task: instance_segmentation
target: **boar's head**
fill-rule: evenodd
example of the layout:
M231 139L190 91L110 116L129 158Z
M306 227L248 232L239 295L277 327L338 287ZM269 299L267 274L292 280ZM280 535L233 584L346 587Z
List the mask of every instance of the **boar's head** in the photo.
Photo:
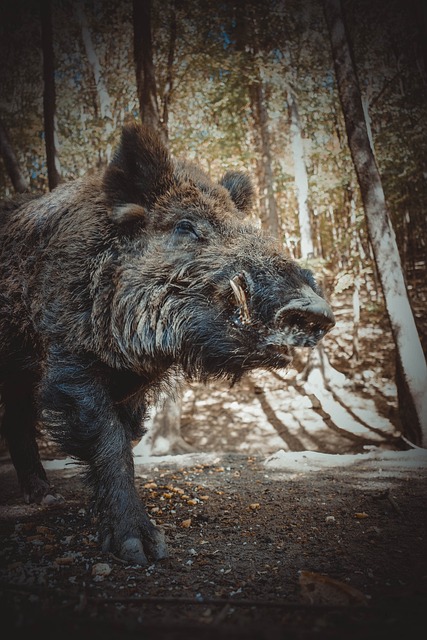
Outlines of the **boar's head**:
M189 378L204 379L211 377L239 378L244 371L258 367L275 368L286 366L291 360L293 347L313 347L335 323L333 314L312 274L287 257L275 241L264 236L259 229L245 221L253 200L253 190L247 174L230 172L216 185L198 168L188 163L174 160L155 136L147 130L132 125L124 128L120 145L103 178L103 187L108 206L110 222L118 229L114 271L100 269L96 288L99 293L114 282L114 296L110 297L109 344L115 344L117 362L136 371L163 371L175 365L180 366ZM93 323L100 322L105 313L105 295L98 295L93 304Z

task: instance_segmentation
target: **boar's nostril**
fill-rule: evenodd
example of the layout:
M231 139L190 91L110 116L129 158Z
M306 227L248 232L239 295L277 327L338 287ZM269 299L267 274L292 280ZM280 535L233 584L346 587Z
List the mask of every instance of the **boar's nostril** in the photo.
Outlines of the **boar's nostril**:
M276 315L276 322L280 327L302 331L308 336L315 336L320 338L335 325L335 318L328 304L319 297L319 300L314 301L300 300L293 301L285 307L279 310Z
M298 312L293 311L281 316L281 324L291 328L292 327L305 330L309 334L320 332L326 332L330 325L330 324L324 321L321 317L304 311Z

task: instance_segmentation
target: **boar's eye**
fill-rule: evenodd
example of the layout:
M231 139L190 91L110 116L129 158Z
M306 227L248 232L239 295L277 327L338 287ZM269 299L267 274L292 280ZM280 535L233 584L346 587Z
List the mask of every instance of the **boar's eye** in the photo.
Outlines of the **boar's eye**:
M177 235L190 237L196 239L200 239L200 234L196 230L193 225L189 220L184 219L178 222L175 227L174 232Z

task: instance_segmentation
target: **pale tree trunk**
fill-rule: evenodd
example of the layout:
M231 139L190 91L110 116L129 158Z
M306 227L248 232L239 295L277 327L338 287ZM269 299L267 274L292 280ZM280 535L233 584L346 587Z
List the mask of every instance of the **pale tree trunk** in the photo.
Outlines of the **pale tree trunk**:
M359 336L360 314L360 300L361 270L360 259L358 259L358 234L356 222L356 205L353 193L353 189L350 186L350 204L350 218L352 230L351 249L351 258L353 273L353 294L352 298L353 304L353 346L352 359L355 364L359 363L360 350L359 349Z
M304 153L302 128L299 115L297 99L292 90L288 88L286 97L288 109L292 153L294 165L295 185L298 208L298 219L300 235L300 257L304 260L314 257L313 234L309 210L309 185ZM309 374L317 369L325 386L326 382L324 377L325 365L320 366L320 363L327 363L328 367L332 369L327 356L322 346L318 345L315 349L308 354L301 376L302 380L307 381ZM333 208L331 207L330 211L332 226L335 233L335 226Z
M309 191L307 171L304 157L303 140L301 125L296 98L292 92L288 91L287 99L289 114L292 151L295 175L295 185L297 194L299 227L301 242L300 246L302 259L309 258L314 256L314 249L308 201L308 193Z
M61 178L61 170L58 152L58 142L56 132L56 103L54 69L54 58L52 28L51 0L40 0L41 34L43 58L43 78L44 82L43 97L44 127L47 168L48 172L48 182L50 190L54 189L59 183Z
M354 275L354 284L352 300L353 306L353 331L352 342L353 344L352 359L355 364L358 364L360 360L359 337L360 313L360 289L361 279L359 271L360 271L360 265L357 272L355 266Z
M361 95L361 102L363 113L364 118L366 125L366 131L370 147L373 154L375 154L375 150L371 126L371 118L369 114L369 101L367 97Z
M366 217L368 229L395 344L398 364L396 381L398 386L399 400L399 408L404 434L417 443L427 446L427 366L415 323L406 288L400 258L385 199L379 172L369 139L359 87L346 32L340 0L324 0L324 10L329 31L338 89L343 111L350 150L358 180Z
M163 100L163 122L161 121L157 93L157 86L155 68L153 59L151 21L152 0L133 0L134 56L138 97L140 108L140 115L142 123L155 129L162 139L164 144L168 147L168 133L167 126L171 93L173 88L173 65L175 50L177 26L176 21L176 6L172 5L170 41L169 45L167 83ZM179 378L177 378L171 381L171 391L168 395L164 395L158 404L152 418L149 422L149 430L141 443L141 447L149 450L152 455L160 455L182 453L194 450L182 438L181 431L182 392Z
M93 42L86 15L84 11L84 6L82 2L75 3L75 13L81 29L83 42L86 54L93 76L98 98L99 108L99 114L103 121L107 142L104 154L105 154L104 161L108 163L110 161L112 153L112 138L115 128L115 122L113 114L112 101L106 85L98 55L94 47Z
M147 428L147 433L140 442L134 448L134 455L144 455L148 452L152 455L157 456L188 453L194 452L194 448L190 445L182 438L181 433L182 393L179 380L174 380L174 388L171 395L164 396L162 400L157 404L154 414L148 420L146 424Z
M21 193L25 192L29 190L29 184L21 170L15 153L7 131L2 121L0 119L0 154L3 158L4 164L13 186L16 192Z

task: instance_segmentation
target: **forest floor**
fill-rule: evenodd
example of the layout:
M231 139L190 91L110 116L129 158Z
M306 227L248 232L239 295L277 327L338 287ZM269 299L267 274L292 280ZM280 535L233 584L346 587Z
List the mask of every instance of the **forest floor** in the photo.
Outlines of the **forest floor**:
M14 638L43 633L44 638L175 640L209 638L260 640L322 638L424 638L427 596L427 452L402 442L398 429L393 350L382 309L364 307L360 336L360 362L352 363L351 309L337 301L338 330L325 340L326 365L322 357L305 376L301 363L291 371L252 374L233 387L192 385L184 390L182 436L195 453L156 456L146 452L150 439L135 448L136 486L152 518L166 531L171 558L141 569L99 550L95 525L87 509L88 497L78 465L62 458L47 439L42 446L43 460L52 483L65 500L50 506L23 505L14 471L6 451L0 459L1 625ZM421 316L426 301L422 298L416 313Z

